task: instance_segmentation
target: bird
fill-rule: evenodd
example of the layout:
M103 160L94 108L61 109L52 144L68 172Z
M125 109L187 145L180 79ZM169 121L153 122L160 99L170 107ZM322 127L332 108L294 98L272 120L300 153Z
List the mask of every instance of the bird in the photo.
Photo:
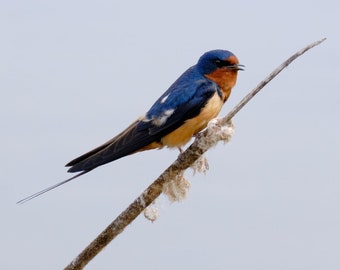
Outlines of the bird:
M181 149L190 139L205 128L210 120L216 117L229 97L232 89L236 83L238 71L244 70L238 59L231 51L218 49L206 52L199 59L197 63L186 70L156 101L146 113L146 114L140 117L124 130L116 136L103 144L88 152L72 160L65 165L70 173L79 173L72 177L29 196L17 202L20 204L28 201L91 171L98 167L126 156L142 151L165 147Z

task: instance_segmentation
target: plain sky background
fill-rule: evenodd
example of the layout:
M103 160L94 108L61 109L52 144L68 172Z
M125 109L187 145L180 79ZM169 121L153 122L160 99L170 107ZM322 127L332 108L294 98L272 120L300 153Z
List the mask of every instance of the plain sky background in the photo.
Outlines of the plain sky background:
M211 167L206 175L193 175L190 169L186 174L192 185L186 201L170 204L164 197L159 200L160 216L154 224L140 216L88 265L86 269L229 269L237 270L256 269L266 270L279 269L340 269L340 179L339 175L340 147L340 65L339 3L335 1L178 1L13 1L0 2L0 90L1 143L0 200L1 221L0 240L0 269L62 269L152 182L178 156L176 150L149 151L116 161L23 205L14 204L20 199L69 177L63 164L114 136L147 110L181 73L196 63L201 54L212 49L228 49L236 54L247 70L240 73L238 82L221 115L225 115L237 102L288 57L311 42L327 37L326 41L298 59L265 88L234 118L235 135L228 145L220 144L206 154Z

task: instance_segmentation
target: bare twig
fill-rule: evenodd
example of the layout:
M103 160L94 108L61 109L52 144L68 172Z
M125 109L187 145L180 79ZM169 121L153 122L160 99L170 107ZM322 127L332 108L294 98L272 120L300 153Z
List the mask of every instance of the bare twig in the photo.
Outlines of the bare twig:
M107 245L119 234L148 206L161 194L165 183L171 181L174 177L193 165L196 160L213 145L217 142L209 138L213 134L209 128L200 134L187 150L180 154L176 161L172 164L125 210L91 243L64 269L69 270L83 269L90 260L92 259ZM297 58L310 49L322 43L325 39L325 38L309 45L296 53L288 59L277 68L242 100L231 112L223 118L215 120L215 129L217 124L221 128L229 123L239 110L245 106L247 102L257 94L260 90L286 67ZM224 138L217 138L218 140L222 140Z

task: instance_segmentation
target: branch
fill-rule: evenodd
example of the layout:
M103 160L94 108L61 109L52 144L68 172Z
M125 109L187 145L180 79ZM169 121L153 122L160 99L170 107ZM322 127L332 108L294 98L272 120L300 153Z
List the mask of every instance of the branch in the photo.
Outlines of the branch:
M118 235L143 211L162 193L164 185L170 182L177 176L184 172L188 168L194 164L205 152L219 141L226 139L222 133L218 131L226 127L234 116L268 83L293 61L307 51L323 42L325 38L309 45L296 53L284 62L246 96L225 117L219 119L215 119L210 122L207 129L199 134L193 143L182 153L178 157L176 161L172 164L124 211L91 243L64 269L71 270L82 269L107 245Z

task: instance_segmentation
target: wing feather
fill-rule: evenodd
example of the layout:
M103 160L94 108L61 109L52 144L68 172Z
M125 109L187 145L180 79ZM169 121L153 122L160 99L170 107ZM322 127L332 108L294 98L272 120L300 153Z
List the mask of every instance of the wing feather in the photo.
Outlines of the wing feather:
M89 171L97 167L141 150L150 149L148 146L156 142L161 146L160 142L162 138L178 128L187 120L193 118L198 115L216 91L220 91L218 85L207 79L198 78L194 84L188 84L187 76L193 75L185 75L172 85L155 103L148 112L144 118L137 120L126 129L115 137L96 148L78 157L66 164L69 168L68 172ZM193 72L190 68L187 72Z
M68 171L69 172L87 171L110 162L131 154L147 146L153 142L158 139L158 136L150 136L147 129L143 130L137 130L137 126L140 121L141 120L137 120L125 130L121 133L112 139L102 145L67 163L66 166L70 167Z

